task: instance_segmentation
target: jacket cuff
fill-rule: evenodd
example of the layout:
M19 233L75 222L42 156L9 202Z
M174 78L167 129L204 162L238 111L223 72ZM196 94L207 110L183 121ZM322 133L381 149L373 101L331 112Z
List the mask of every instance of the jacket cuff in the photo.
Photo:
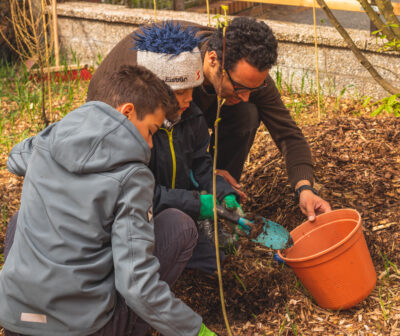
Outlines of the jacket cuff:
M309 165L298 165L288 169L288 174L290 183L292 188L294 188L299 181L302 180L308 180L311 184L311 186L313 186L314 180L313 167Z
M192 219L197 220L200 215L201 202L200 197L200 193L197 191L193 190L192 192L193 198L188 198L188 199L184 201L184 211L182 208L182 211L189 215Z
M218 175L216 177L217 195L216 194L218 201L222 202L222 201L226 195L233 194L237 196L238 197L239 196L235 190L232 187L222 176Z

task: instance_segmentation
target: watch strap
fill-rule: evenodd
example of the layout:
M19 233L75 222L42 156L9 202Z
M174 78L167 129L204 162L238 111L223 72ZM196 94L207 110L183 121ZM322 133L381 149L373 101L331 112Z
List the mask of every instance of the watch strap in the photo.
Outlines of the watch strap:
M294 195L295 193L295 198L296 202L298 202L300 197L300 193L305 190L311 190L315 195L319 196L318 192L311 186L309 185L303 185L296 189L295 190Z

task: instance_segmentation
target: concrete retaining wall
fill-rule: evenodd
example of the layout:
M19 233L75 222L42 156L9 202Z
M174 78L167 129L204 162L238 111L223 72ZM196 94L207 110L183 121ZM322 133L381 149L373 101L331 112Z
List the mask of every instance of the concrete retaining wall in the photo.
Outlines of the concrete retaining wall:
M57 4L59 35L61 51L71 56L71 50L76 54L81 63L95 64L101 60L118 41L134 30L137 26L155 21L154 10L132 9L121 6L79 2L68 2ZM377 99L389 95L372 78L347 47L339 34L334 28L326 27L318 27L318 50L320 79L324 94L337 95L345 88L345 95L358 96L368 95ZM303 91L309 92L311 87L315 87L315 63L314 30L312 25L297 24L264 20L272 28L279 42L279 52L278 65L271 73L278 71L282 76L283 81L290 83L294 89L299 91L303 85ZM379 48L376 44L375 39L370 37L369 32L358 30L348 30L355 42L384 78L389 79L395 86L400 87L400 57L394 54L377 52ZM157 11L157 20L176 19L185 20L208 25L208 15L189 12Z

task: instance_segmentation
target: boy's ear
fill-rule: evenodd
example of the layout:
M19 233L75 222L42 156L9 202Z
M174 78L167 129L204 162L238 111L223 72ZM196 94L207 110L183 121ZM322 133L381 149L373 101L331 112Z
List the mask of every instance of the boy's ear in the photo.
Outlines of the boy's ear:
M216 52L212 50L208 52L207 53L207 61L209 66L212 67L218 66L219 62L218 61L218 57Z
M136 117L136 113L134 105L131 103L126 103L121 105L116 109L124 115L130 120L134 117L134 118Z

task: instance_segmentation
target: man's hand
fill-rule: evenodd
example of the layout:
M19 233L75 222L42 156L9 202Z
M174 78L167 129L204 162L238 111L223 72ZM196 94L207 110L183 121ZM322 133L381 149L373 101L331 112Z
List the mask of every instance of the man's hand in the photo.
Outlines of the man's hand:
M241 199L246 199L247 197L247 195L242 191L240 186L234 177L232 177L230 173L226 170L217 169L215 173L223 177L232 187L238 194Z
M299 196L299 205L302 212L304 214L308 217L308 220L312 222L315 221L316 215L332 211L331 208L328 202L327 202L317 195L316 195L310 190L302 190ZM301 186L306 185L311 185L310 181L302 180L297 183L295 189L297 189Z

